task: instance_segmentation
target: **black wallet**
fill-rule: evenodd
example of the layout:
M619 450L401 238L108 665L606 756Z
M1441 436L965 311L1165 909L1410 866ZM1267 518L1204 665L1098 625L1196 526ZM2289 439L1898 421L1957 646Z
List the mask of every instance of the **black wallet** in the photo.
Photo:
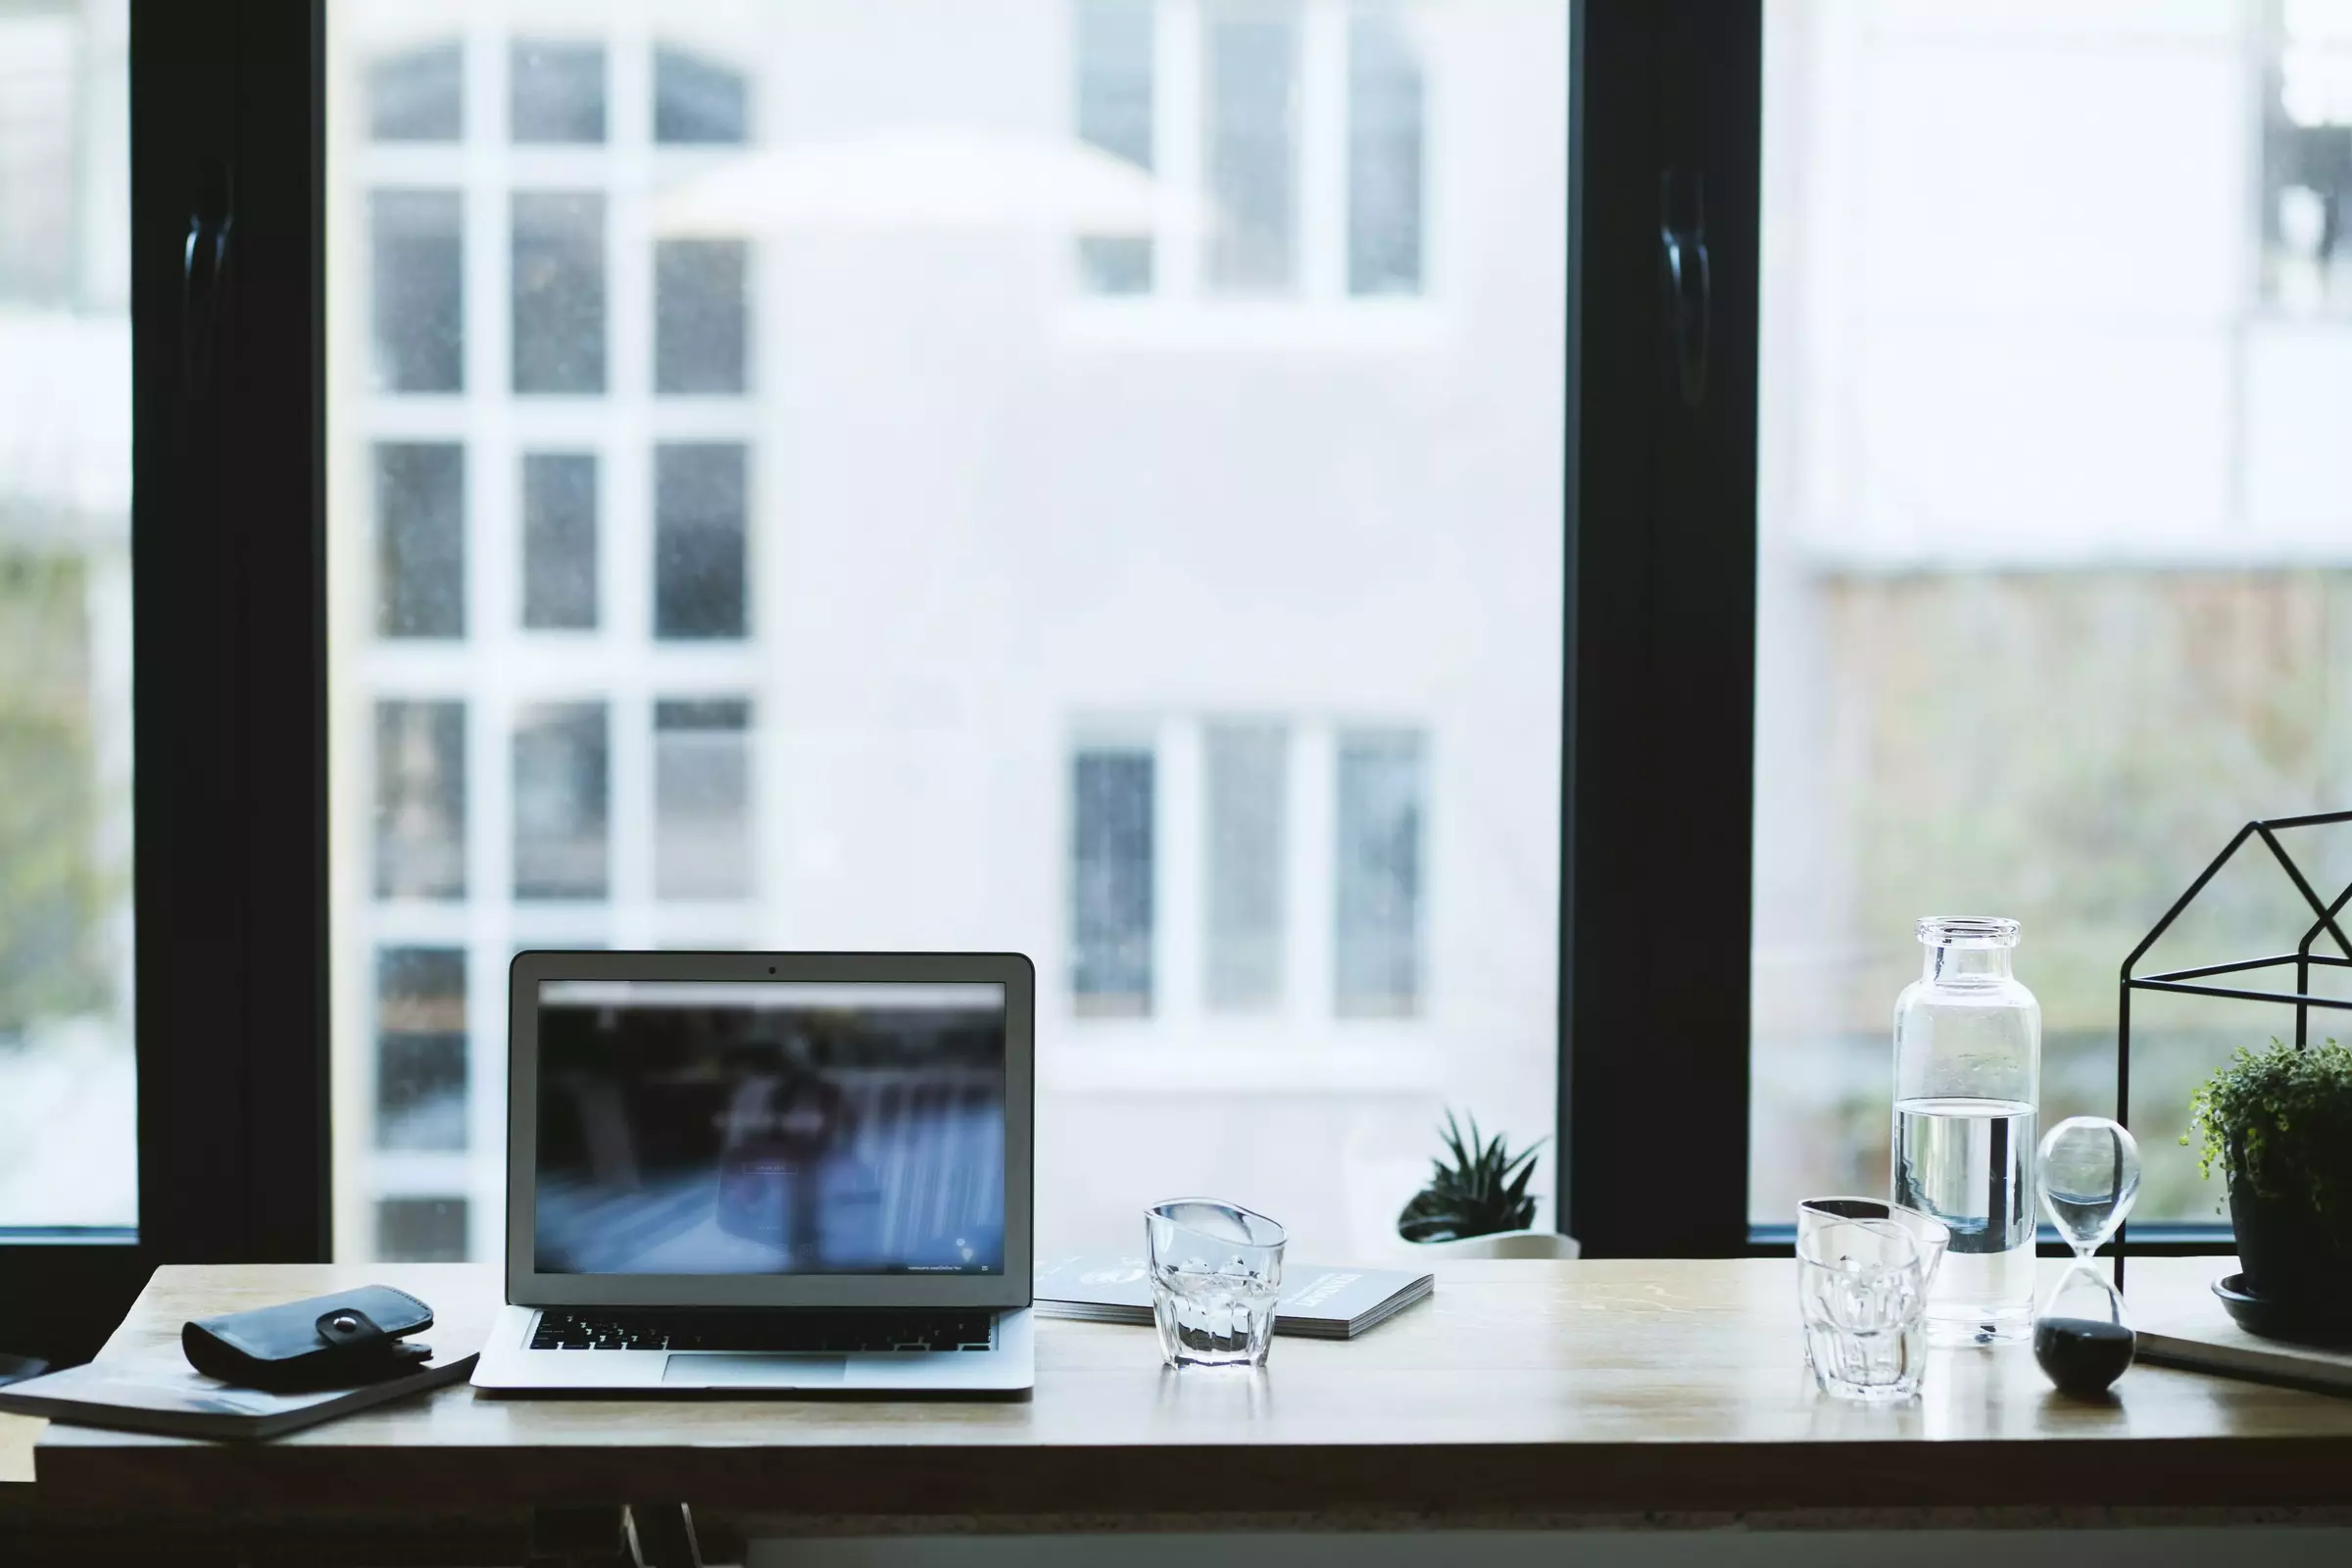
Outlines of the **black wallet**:
M184 1323L180 1340L187 1359L198 1371L234 1385L280 1392L352 1386L377 1382L416 1368L432 1354L429 1347L405 1338L433 1326L431 1307L411 1295L379 1285Z

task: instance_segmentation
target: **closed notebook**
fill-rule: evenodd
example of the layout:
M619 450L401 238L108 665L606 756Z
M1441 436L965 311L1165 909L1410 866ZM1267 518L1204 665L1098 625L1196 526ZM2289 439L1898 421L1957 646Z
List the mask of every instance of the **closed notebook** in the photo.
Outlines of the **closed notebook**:
M0 1388L0 1411L44 1417L65 1423L200 1439L248 1440L270 1438L401 1397L465 1380L477 1357L469 1351L430 1357L412 1372L357 1387L278 1394L234 1386L195 1371L175 1355L163 1352L147 1359L96 1362Z
M2352 1396L2352 1349L2326 1348L2258 1337L2237 1326L2220 1300L2210 1297L2190 1311L2137 1326L2136 1357L2142 1362Z
M1433 1275L1407 1271L1297 1264L1286 1266L1274 1330L1279 1334L1333 1339L1353 1338L1433 1292ZM1125 1324L1151 1324L1152 1314L1147 1266L1144 1257L1093 1252L1039 1261L1035 1270L1035 1310L1042 1316Z

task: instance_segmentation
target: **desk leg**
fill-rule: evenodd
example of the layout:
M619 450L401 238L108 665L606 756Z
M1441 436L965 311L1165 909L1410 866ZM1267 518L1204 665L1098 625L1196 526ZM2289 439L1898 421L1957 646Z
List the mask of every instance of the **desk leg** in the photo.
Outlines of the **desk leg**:
M706 1568L690 1510L684 1503L631 1503L628 1508L638 1564L643 1568Z

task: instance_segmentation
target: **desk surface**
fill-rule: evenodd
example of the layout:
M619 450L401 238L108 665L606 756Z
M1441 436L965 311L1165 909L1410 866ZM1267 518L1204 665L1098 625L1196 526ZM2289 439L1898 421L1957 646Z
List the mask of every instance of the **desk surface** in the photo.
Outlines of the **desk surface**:
M1354 1343L1278 1340L1267 1376L1162 1372L1149 1330L1041 1321L1037 1394L1026 1402L728 1399L490 1398L459 1387L264 1445L209 1445L51 1425L34 1453L41 1498L166 1507L506 1507L662 1497L732 1510L804 1517L1386 1515L1450 1517L1846 1509L2339 1507L2352 1500L2352 1401L2142 1365L2101 1405L2051 1394L2026 1349L1936 1351L1924 1398L1900 1409L1850 1406L1818 1396L1800 1366L1788 1261L1470 1262L1444 1269L1435 1298ZM496 1272L477 1264L165 1267L102 1354L156 1353L187 1318L382 1279L433 1301L448 1337L476 1333L499 1296ZM2222 1259L2136 1260L2131 1298L2144 1322L2204 1291Z

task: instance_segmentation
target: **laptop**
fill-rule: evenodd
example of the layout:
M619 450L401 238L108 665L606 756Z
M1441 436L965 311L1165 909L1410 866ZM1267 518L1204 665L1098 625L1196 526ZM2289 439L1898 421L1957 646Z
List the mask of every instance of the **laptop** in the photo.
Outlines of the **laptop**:
M1031 1389L1033 966L1016 955L733 954L524 952L511 965L506 1303L470 1381L501 1393L773 1391L1015 1395Z

